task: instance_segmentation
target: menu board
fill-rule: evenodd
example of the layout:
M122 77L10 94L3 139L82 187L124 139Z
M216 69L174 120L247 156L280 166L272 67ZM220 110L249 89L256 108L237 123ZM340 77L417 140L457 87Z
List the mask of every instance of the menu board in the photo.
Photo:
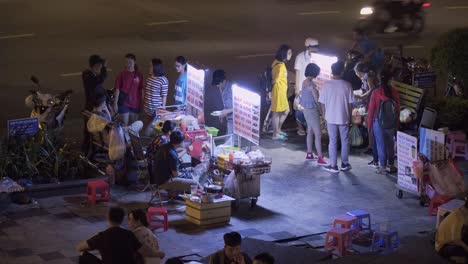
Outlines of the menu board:
M402 187L403 189L415 192L418 192L418 181L414 174L413 167L413 162L417 160L418 149L417 148L417 138L404 133L398 130L397 135L397 148L398 170L398 185Z
M187 63L187 94L186 96L187 112L195 116L199 115L193 112L203 113L204 105L204 93L205 75L205 71L197 69Z
M419 139L420 148L419 152L429 159L431 161L439 161L448 159L448 154L446 150L445 143L445 134L442 132L429 129L425 128L420 128Z
M315 80L315 82L319 90L327 80L330 80L332 75L331 72L331 65L338 61L338 58L335 56L330 56L316 53L312 53L311 58L311 62L317 64L320 68L320 73Z
M260 115L261 97L257 94L235 84L234 83L232 87L233 99L233 112L234 130L234 134L238 135L248 140L257 145L259 144L260 132Z
M11 136L33 136L38 132L39 128L39 122L38 118L25 118L23 119L19 119L9 120L7 121L8 135Z

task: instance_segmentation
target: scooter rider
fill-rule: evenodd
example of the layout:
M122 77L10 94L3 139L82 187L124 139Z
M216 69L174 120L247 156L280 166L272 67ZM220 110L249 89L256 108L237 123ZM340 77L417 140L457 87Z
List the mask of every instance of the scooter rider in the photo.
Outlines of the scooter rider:
M362 30L358 29L354 29L353 32L354 43L351 49L352 51L358 48L362 51L364 56L363 61L369 63L371 69L379 75L383 68L384 60L384 51L379 47L377 43L369 38Z

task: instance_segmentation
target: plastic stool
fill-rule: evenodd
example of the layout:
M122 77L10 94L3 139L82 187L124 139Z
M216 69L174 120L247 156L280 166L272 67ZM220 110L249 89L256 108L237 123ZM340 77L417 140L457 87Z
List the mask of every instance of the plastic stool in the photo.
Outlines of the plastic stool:
M87 201L89 202L90 200L91 204L95 204L97 200L98 201L109 201L111 197L110 188L108 183L102 180L98 180L96 181L92 181L88 182L87 187Z
M391 252L399 247L400 243L398 232L394 231L390 231L386 232L382 231L375 231L373 235L371 245L371 250L373 253L376 247L381 248L383 247L384 251L384 252L388 253Z
M439 195L435 195L430 201L429 208L428 212L429 216L435 216L437 215L438 207L452 200L451 198Z
M166 231L168 230L168 216L167 209L164 207L149 207L147 213L147 217L149 225L149 229L154 230L154 229L163 228L165 232Z
M350 229L353 231L353 234L358 234L359 230L357 218L353 216L351 216L347 214L342 214L344 215L340 215L334 218L333 225L334 229L338 224L338 227Z
M344 256L347 248L351 247L352 243L352 231L351 229L343 228L333 228L329 230L328 230L326 235L324 249L332 251L337 250L340 255ZM332 241L330 241L330 238L332 238Z
M366 230L371 231L371 219L370 215L367 211L359 209L357 210L350 211L345 214L352 216L353 216L357 218L358 227L360 231L364 231ZM367 219L367 223L365 225L364 220Z

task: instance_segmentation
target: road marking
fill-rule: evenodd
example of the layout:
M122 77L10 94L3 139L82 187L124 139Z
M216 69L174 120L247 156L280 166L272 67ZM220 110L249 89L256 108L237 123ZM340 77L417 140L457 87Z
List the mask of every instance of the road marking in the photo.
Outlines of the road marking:
M28 34L24 34L10 35L0 36L0 40L10 39L19 38L31 37L35 36L35 34L29 33Z
M151 26L166 25L177 24L186 23L190 22L187 20L178 20L174 21L169 21L155 22L151 22L144 24L147 26Z
M316 12L304 12L298 13L299 16L316 15L334 14L339 14L342 12L340 11L318 11Z
M265 57L273 56L276 54L274 53L265 53L263 54L258 54L242 55L237 57L240 59L246 59L250 58Z
M78 76L82 75L82 72L75 72L71 73L65 73L59 75L62 77L69 77ZM111 71L113 70L108 68L107 71L109 72L113 72Z
M447 6L446 9L452 10L459 9L468 9L468 6Z

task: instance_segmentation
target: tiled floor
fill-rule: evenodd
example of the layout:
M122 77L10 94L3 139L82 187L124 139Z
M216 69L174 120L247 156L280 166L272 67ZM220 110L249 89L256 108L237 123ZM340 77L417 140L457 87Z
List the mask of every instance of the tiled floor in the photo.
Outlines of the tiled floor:
M264 152L272 156L274 162L271 173L261 177L261 194L256 208L250 208L248 200L243 201L238 210L234 211L229 225L215 228L200 228L185 221L183 209L180 204L171 205L169 215L170 229L166 232L155 231L161 246L167 257L197 253L205 257L223 246L222 236L224 232L237 231L244 236L270 241L325 232L331 225L333 217L354 209L365 209L371 213L373 227L379 227L381 222L398 231L404 242L406 236L418 236L419 232L434 230L435 218L427 215L427 207L421 207L414 197L407 195L402 199L395 198L395 178L374 173L373 169L367 168L368 156L355 154L351 157L352 171L338 174L329 174L313 164L304 162L305 153L302 151L304 138L298 138L297 142L281 143L266 140L262 142ZM120 205L127 209L146 208L151 193L141 193L129 191L121 187L114 187L112 191L113 198L111 202L99 203L88 208L82 205L83 195L71 193L53 197L38 199L38 203L25 206L12 205L0 215L0 262L20 264L25 263L77 263L78 253L73 250L76 244L106 228L105 213L109 205ZM306 242L314 246L323 245L323 234L301 239L300 243Z

